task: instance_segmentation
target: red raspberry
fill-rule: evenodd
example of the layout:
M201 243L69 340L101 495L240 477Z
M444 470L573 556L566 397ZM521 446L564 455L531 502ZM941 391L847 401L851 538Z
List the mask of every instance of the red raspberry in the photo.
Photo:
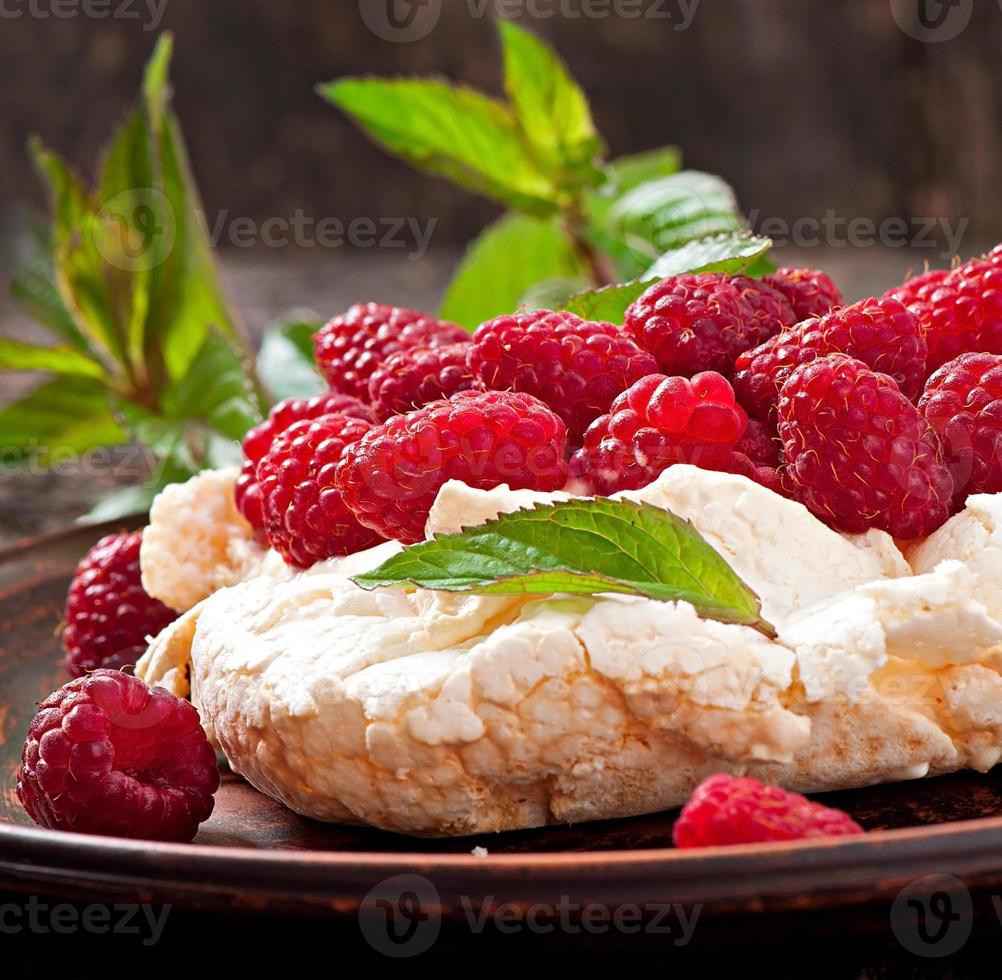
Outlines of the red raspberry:
M247 461L244 465L235 485L235 500L238 510L257 531L264 528L264 518L260 490L257 482L256 465L268 452L276 436L298 421L307 420L334 413L357 418L370 422L374 421L373 413L365 403L351 396L332 392L306 399L287 399L276 404L265 421L248 432L243 441L242 446Z
M29 728L17 777L17 796L33 822L49 829L173 842L190 841L213 810L213 795L220 785L215 753L201 726L197 710L189 703L160 688L150 688L136 677L112 670L98 670L55 691L42 703Z
M314 336L316 362L333 390L366 400L371 374L392 354L406 349L435 347L469 341L469 334L460 327L416 311L371 303L355 305L346 313L333 319Z
M929 273L892 292L904 300L926 330L928 345L927 372L931 373L960 354L969 352L1002 353L1002 263L993 257L970 262L945 275L941 272Z
M261 493L266 536L269 544L290 564L308 568L318 561L363 550L380 542L380 536L357 522L334 483L335 467L347 449L373 429L373 425L361 419L335 414L295 423L277 437L267 455L258 463L257 474Z
M753 419L748 422L745 433L735 446L735 452L743 454L749 458L755 465L776 468L780 466L782 458L781 445L778 435L774 428L760 421Z
M391 419L348 448L337 468L336 481L345 501L360 522L387 537L410 543L423 540L425 522L440 487L454 478L476 488L489 489L505 483L513 488L552 492L564 486L566 430L562 420L539 400L525 393L468 391Z
M740 778L722 773L707 778L697 788L677 819L673 828L673 841L678 849L747 844L861 834L864 830L849 814L811 801L801 795L749 778Z
M467 366L467 355L471 344L467 343L428 348L399 351L374 371L369 383L369 396L375 412L382 421L396 414L404 414L430 402L450 397L462 391L482 388Z
M970 493L996 493L1002 491L1002 355L970 353L960 356L944 365L930 378L918 407L940 437L954 480L957 495L956 502L961 505Z
M954 483L943 460L941 443L917 408L903 395L892 379L843 354L832 354L797 368L782 387L779 406L779 425L789 477L798 497L814 514L837 530L858 534L875 527L905 540L931 533L948 519Z
M744 276L734 276L730 281L739 292L746 305L752 310L759 329L760 343L797 323L798 319L790 302L784 294L766 281Z
M782 496L793 499L793 494L785 479L781 470L777 467L757 464L745 454L735 450L728 459L720 468L721 472L744 476L774 492Z
M540 311L499 317L483 324L477 329L469 356L470 369L488 389L524 391L539 398L564 420L571 442L577 442L589 424L608 410L614 398L640 378L657 371L657 364L652 356L639 348L623 330L609 323L585 321L571 313Z
M729 277L715 273L674 276L652 286L626 311L625 326L640 346L654 355L665 374L690 377L703 371L713 370L730 377L737 354L761 344L771 336L772 325L764 325Z
M101 667L119 668L135 664L147 647L146 637L158 634L178 616L175 612L146 593L141 582L140 562L141 532L113 534L103 538L90 550L78 565L68 592L64 615L68 625L63 635L69 673L76 677Z
M844 303L842 294L829 276L822 272L807 268L782 268L773 274L765 276L763 281L782 293L791 305L795 315L794 324L808 319L824 316Z
M862 361L873 369L891 375L909 398L919 396L925 374L927 348L923 330L916 317L905 308L901 302L892 298L866 299L854 305L836 310L819 319L808 320L757 348L739 355L736 363L735 390L741 403L760 420L767 421L773 418L780 387L794 368L829 353L845 353Z
M585 433L583 448L572 459L572 474L587 481L597 495L607 495L623 490L635 490L649 485L668 467L677 463L687 463L714 470L722 470L727 466L734 447L743 434L747 421L745 413L735 402L733 391L725 378L713 372L704 372L691 379L651 375L634 385L615 400L609 413L595 421Z
M888 291L886 295L899 300L909 309L913 304L924 302L951 276L951 270L943 269L935 270L929 270L922 274L908 280L900 286Z

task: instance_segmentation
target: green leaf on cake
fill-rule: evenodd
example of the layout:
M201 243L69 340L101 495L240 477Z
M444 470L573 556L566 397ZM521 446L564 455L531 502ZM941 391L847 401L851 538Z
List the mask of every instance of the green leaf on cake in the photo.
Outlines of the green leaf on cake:
M600 498L562 502L504 515L486 524L410 546L371 572L354 577L353 582L366 589L407 585L435 590L487 594L554 594L594 595L616 593L659 600L690 602L702 617L750 626L771 637L776 630L762 618L760 600L690 523L664 509L632 502Z

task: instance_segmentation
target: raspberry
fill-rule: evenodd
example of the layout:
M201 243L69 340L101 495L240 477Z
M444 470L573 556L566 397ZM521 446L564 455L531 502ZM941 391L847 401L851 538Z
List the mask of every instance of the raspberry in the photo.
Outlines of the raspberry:
M778 494L792 499L793 495L791 490L784 479L782 471L776 467L757 464L745 454L735 450L720 468L721 472L744 476Z
M761 344L771 336L772 325L764 325L729 277L714 273L674 276L652 286L626 311L625 326L640 346L654 355L662 371L669 375L691 376L698 373L713 370L730 377L737 354Z
M256 530L264 529L264 518L260 490L257 482L256 465L268 452L276 436L298 421L314 419L324 415L338 414L373 422L374 418L371 408L357 398L334 392L305 399L287 399L276 404L265 421L248 432L243 441L242 446L246 461L238 478L234 490L237 509Z
M586 480L598 495L607 495L623 490L634 490L649 485L668 467L677 463L688 463L708 469L721 470L727 466L734 447L743 434L747 421L745 413L735 402L733 391L724 377L712 372L705 372L690 379L652 374L634 385L615 400L609 413L595 421L585 433L583 448L572 459L572 474Z
M140 560L141 532L113 534L103 538L91 549L78 565L68 592L64 615L68 625L63 635L69 671L75 678L100 667L119 668L134 664L146 650L148 636L155 636L178 616L175 612L146 593L141 583Z
M994 256L987 259L972 261L945 275L941 272L929 273L891 292L904 300L926 330L928 345L927 372L931 373L960 354L969 352L1002 353L1002 264Z
M970 353L962 355L944 365L930 378L918 407L940 437L954 480L958 505L971 493L996 493L1002 491L1002 355Z
M734 276L730 281L738 290L747 306L752 310L760 331L760 343L797 323L798 319L791 304L785 295L764 280L758 280L745 276Z
M332 389L365 400L368 396L369 381L374 371L392 354L405 349L436 347L469 341L469 334L459 326L441 321L431 316L412 310L370 303L356 305L346 313L331 320L314 337L315 355L318 366L327 379Z
M482 388L467 366L467 354L471 344L467 342L432 348L422 348L397 352L373 372L369 384L370 400L377 415L384 420L395 414L404 414L430 402L450 397L462 391Z
M507 484L513 488L552 492L564 486L566 430L563 421L538 399L525 393L467 391L386 421L347 449L337 469L336 483L350 509L361 523L387 537L410 543L422 540L425 522L440 487L454 478L480 490Z
M707 778L696 789L674 824L673 840L677 848L691 848L748 844L861 834L864 830L849 814L811 801L799 794L749 778L740 778L722 773Z
M380 542L380 536L358 523L346 505L341 492L334 486L334 471L345 450L373 429L373 425L365 420L335 414L294 423L275 439L268 453L257 466L257 478L260 485L266 536L270 546L280 553L288 564L308 568L318 561L361 551Z
M42 703L29 728L17 777L17 796L33 822L49 829L173 842L190 841L213 810L213 795L220 785L215 753L201 726L197 710L189 703L160 688L149 688L140 679L112 670L98 670L55 691Z
M743 454L749 458L755 465L776 468L781 464L781 445L775 429L765 423L752 419L748 423L745 433L735 446L735 452Z
M798 497L814 514L837 530L857 534L876 527L904 540L930 534L948 518L954 482L943 462L940 441L918 409L903 395L892 379L843 354L832 354L797 368L783 385L779 406L780 427L789 478Z
M793 369L818 357L832 353L845 353L894 378L907 397L918 397L924 380L927 348L922 328L917 319L897 299L868 299L854 305L836 310L819 319L808 320L774 338L765 344L738 357L734 384L739 400L751 414L764 421L772 420L780 388Z
M640 378L657 371L657 364L652 356L639 348L623 330L609 323L585 321L571 313L558 313L543 310L497 318L481 325L475 333L468 360L472 371L488 389L522 391L539 398L564 420L571 442L578 442L589 424L608 410L614 398Z
M805 268L782 268L773 274L765 276L763 281L782 293L791 305L795 316L794 324L825 315L844 303L842 294L830 277L821 271Z
M939 269L928 271L907 281L900 286L888 291L887 296L900 300L907 307L911 307L915 303L923 302L950 277L951 270Z

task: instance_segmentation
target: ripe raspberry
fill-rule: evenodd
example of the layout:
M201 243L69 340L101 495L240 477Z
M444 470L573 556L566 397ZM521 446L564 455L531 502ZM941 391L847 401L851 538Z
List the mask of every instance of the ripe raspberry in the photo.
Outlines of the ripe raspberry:
M734 447L743 434L748 420L745 413L735 402L733 391L725 378L713 372L705 372L690 379L652 374L634 385L615 400L609 413L595 421L585 433L583 448L572 459L572 474L587 481L596 494L607 495L623 490L634 490L649 485L668 467L677 463L689 463L706 469L723 470L728 464Z
M923 330L917 319L897 299L885 298L868 300L834 311L819 319L808 320L757 348L739 355L736 363L735 390L742 405L760 420L767 421L773 418L780 387L795 367L830 353L845 353L862 361L873 369L891 375L908 398L919 396L924 378L927 348Z
M940 437L955 482L956 502L960 506L970 493L996 493L1002 491L1002 355L969 353L960 356L944 365L930 378L918 407Z
M1002 265L995 258L971 261L944 276L941 272L929 273L895 290L892 295L901 296L926 330L928 345L927 370L930 374L947 362L966 352L1002 353Z
M570 313L558 313L543 310L497 318L481 325L474 335L474 343L469 354L469 365L474 375L489 389L522 391L539 398L564 420L571 442L577 442L589 424L608 410L614 398L640 378L657 371L657 364L652 356L639 348L627 333L612 324L586 321Z
M779 426L789 476L797 496L814 514L837 530L858 534L875 527L905 540L929 534L948 519L954 483L943 460L941 443L917 408L903 395L892 379L843 354L832 354L796 368L782 388L779 406Z
M785 295L766 281L744 276L734 276L730 281L740 293L743 300L752 311L759 326L761 342L796 324L798 319L791 304Z
M721 773L707 778L697 788L677 819L673 828L673 841L678 849L747 844L861 834L864 830L849 814L811 801L801 795L749 778L740 778Z
M842 294L829 276L822 272L807 268L783 268L773 274L765 276L763 281L782 293L791 305L795 315L794 323L825 315L844 303Z
M467 391L387 421L347 449L337 469L336 483L350 509L360 522L387 537L410 543L423 540L426 519L440 487L455 478L474 488L489 489L505 483L513 489L531 489L550 493L564 486L566 430L562 420L539 400L525 393Z
M369 396L375 412L382 421L396 414L404 414L430 402L450 397L462 391L482 388L467 366L467 354L471 344L467 343L399 351L374 371L369 383Z
M257 474L262 500L266 536L269 544L290 564L308 568L318 561L360 551L379 543L380 536L357 522L334 483L335 467L347 448L373 429L373 425L361 419L335 414L295 423L277 437L268 453L258 464Z
M69 673L76 678L100 667L120 668L135 663L147 648L146 638L158 634L178 616L175 612L146 593L141 583L140 560L141 532L113 534L100 540L79 563L69 589L64 613L67 624L63 639Z
M160 688L149 688L140 679L113 670L98 670L57 690L42 703L29 728L17 777L17 796L33 822L49 829L173 842L190 841L212 811L219 778L215 754L201 726L197 710L189 703Z
M730 377L737 354L766 342L771 335L772 325L765 326L728 276L713 273L672 277L652 286L626 311L625 326L640 346L654 355L660 368L668 375L691 376L710 369Z
M793 499L793 493L779 468L766 465L758 465L745 454L735 450L720 468L721 472L744 476L772 491L778 495Z
M314 337L315 354L318 366L327 379L332 389L365 400L368 396L369 381L373 372L392 354L405 349L434 347L469 341L469 334L458 326L412 310L370 303L356 305L346 313L331 320Z
M330 414L338 414L374 422L373 412L367 405L355 397L333 392L306 399L287 399L276 404L265 421L248 432L243 441L242 446L246 461L238 478L234 490L237 509L257 531L265 528L260 489L257 482L256 465L268 452L276 436L298 421L314 419Z
M748 423L745 433L735 446L735 452L743 454L749 458L756 466L779 467L781 463L781 444L777 433L774 428L753 418Z
M922 274L908 280L900 286L888 291L887 295L900 301L909 308L915 303L923 302L950 277L951 270L945 269L929 270Z

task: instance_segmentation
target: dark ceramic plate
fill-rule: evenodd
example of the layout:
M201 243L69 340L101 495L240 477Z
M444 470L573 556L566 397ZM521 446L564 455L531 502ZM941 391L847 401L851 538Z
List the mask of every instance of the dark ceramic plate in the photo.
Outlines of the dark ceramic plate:
M428 880L428 900L447 915L459 912L464 895L492 896L495 903L593 902L608 905L699 904L719 913L817 908L846 910L861 903L890 901L904 886L926 875L949 873L960 877L970 889L987 890L1002 886L1002 770L982 776L970 774L832 794L827 801L850 811L874 834L851 840L681 853L670 849L672 814L457 840L416 840L377 832L324 825L299 818L232 775L225 776L214 814L192 845L174 846L46 832L32 827L15 799L14 776L25 731L36 702L65 680L57 631L66 587L76 560L106 528L85 528L25 543L0 553L0 888L77 897L109 896L168 902L195 908L327 913L356 911L368 891L391 875L418 874ZM488 856L471 854L474 847L487 848Z

